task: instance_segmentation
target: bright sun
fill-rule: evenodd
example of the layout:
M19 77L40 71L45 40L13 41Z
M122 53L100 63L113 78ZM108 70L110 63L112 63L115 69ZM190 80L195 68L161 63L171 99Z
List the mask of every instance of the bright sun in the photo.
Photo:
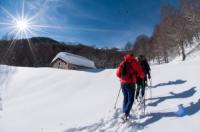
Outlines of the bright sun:
M20 20L17 20L15 24L17 30L20 31L27 31L25 30L29 29L30 26L28 22L26 21L28 20L22 20L24 19Z
M4 22L0 21L0 26L4 26L9 30L7 34L14 37L13 40L18 39L27 38L27 39L34 36L38 36L37 32L38 33L47 34L49 33L47 31L43 31L43 29L58 28L60 28L56 26L52 26L39 24L39 21L37 21L37 17L41 16L40 15L40 13L38 13L31 15L32 14L26 15L25 12L25 0L20 0L22 1L22 5L20 9L18 9L22 11L21 12L17 12L16 16L11 13L0 5L0 15L1 17L1 12L3 11L7 17L5 17L9 19L5 21Z

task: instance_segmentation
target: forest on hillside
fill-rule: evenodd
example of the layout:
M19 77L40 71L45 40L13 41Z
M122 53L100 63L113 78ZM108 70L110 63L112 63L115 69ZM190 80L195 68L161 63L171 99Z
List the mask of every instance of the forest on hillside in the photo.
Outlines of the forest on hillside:
M88 46L78 43L74 44L70 43L61 43L57 41L50 38L42 37L34 37L34 38L19 40L5 40L5 39L0 41L0 63L9 65L18 66L40 67L48 67L51 62L56 55L60 52L67 52L83 56L88 58L94 61L97 68L112 68L117 67L121 60L122 60L125 53L116 48L98 48L90 46Z
M193 44L194 39L199 39L200 27L200 1L198 0L179 0L179 6L177 7L170 5L165 5L161 8L160 12L161 16L160 15L160 20L156 26L154 28L153 34L149 38L146 34L139 35L134 43L130 43L130 42L125 45L125 49L130 52L133 52L136 56L140 54L145 54L149 60L155 61L159 63L167 63L177 56L182 56L182 58L183 62L186 58L186 55L185 48L193 45Z

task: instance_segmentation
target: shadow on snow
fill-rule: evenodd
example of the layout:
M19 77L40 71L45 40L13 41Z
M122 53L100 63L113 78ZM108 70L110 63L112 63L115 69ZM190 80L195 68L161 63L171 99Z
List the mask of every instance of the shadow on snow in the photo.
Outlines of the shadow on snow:
M145 121L141 123L137 123L138 126L142 126L145 127L158 121L164 118L173 117L177 117L177 118L186 116L190 116L195 114L200 111L200 98L196 103L192 102L191 102L189 106L184 107L183 104L178 105L178 111L172 112L164 112L152 113L146 116L149 118Z
M178 79L180 80L170 81L166 82L168 83L160 83L154 86L152 86L152 88L156 88L161 86L174 85L182 84L188 82L185 80Z
M191 89L184 91L180 93L178 93L170 92L171 95L167 96L154 98L148 99L149 100L157 100L157 101L147 104L150 106L156 106L160 103L166 100L172 99L183 98L187 98L193 96L196 92L196 87L192 87Z
M67 132L77 132L86 131L88 132L99 131L103 132L108 131L118 131L122 132L124 131L128 132L132 132L144 129L146 127L149 125L154 123L164 118L174 118L172 117L178 118L186 116L190 116L196 114L199 110L200 112L200 99L196 102L191 102L189 106L185 106L182 104L178 105L178 109L177 111L167 112L156 112L148 114L145 116L141 116L141 118L140 119L135 116L131 116L127 124L126 122L125 125L121 126L120 125L120 114L122 114L121 108L116 109L115 111L110 111L113 113L115 113L111 115L113 116L106 119L101 119L99 122L86 126L74 128L70 128L64 131ZM184 91L180 93L176 93L170 92L171 95L170 96L155 98L152 99L158 99L158 101L148 105L157 105L161 102L165 101L167 99L186 98L193 96L196 92L196 87L193 87L188 90ZM141 119L147 119L142 121L144 122L141 122Z
M97 73L104 71L106 69L99 69L101 68L97 69L90 69L84 68L86 69L80 69L77 71L82 71L86 72Z

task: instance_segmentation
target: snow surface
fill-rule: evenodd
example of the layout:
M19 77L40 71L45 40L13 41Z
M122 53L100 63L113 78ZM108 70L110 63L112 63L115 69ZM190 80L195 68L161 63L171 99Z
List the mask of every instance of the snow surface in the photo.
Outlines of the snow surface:
M62 52L58 53L54 59L53 58L52 62L59 58L60 59L61 59L66 62L69 63L82 66L91 68L95 68L95 66L94 62L84 57L77 55L66 52Z
M117 105L117 109L113 109L120 84L118 79L115 75L115 69L100 70L82 71L66 70L46 68L28 68L4 66L0 66L0 95L2 99L0 103L3 109L0 112L0 132L83 132L105 132L160 132L199 132L200 128L199 122L200 120L200 82L199 78L200 70L200 56L199 55L190 61L160 65L156 65L152 66L152 81L153 85L152 92L152 99L150 95L150 89L147 89L146 95L147 101L146 115L144 117L141 109L137 102L133 106L132 115L128 123L122 124L120 122L122 100L123 98L121 93Z

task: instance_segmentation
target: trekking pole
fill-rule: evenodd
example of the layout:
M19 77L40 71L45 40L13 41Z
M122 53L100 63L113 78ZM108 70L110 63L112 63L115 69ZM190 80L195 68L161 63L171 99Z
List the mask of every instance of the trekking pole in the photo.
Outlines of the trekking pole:
M145 91L144 98L144 117L146 114L146 93Z
M144 103L143 101L144 105L143 103L144 107L143 105L144 109L144 117L146 113L146 91L144 92L144 98L143 96L144 99ZM143 81L143 87L145 91L146 86L145 85L145 81Z
M150 94L150 98L151 102L150 100L151 104L152 102L151 98L152 100L152 81L153 80L149 79L150 84L149 89Z
M150 87L152 87L152 79L151 78L149 79L150 83Z
M2 111L3 110L2 105L2 98L0 96L0 111Z
M120 87L116 100L114 107L115 110L116 108L117 102L121 91L121 87Z

